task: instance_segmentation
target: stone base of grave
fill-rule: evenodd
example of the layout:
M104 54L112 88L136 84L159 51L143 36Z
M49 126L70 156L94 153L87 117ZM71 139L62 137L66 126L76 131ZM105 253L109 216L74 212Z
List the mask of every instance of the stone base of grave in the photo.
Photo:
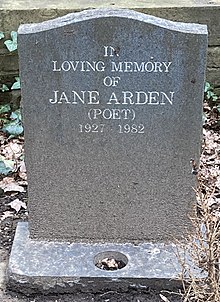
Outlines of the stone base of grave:
M109 290L124 291L131 289L167 289L172 290L181 286L181 282L177 279L181 269L177 258L174 244L166 245L162 243L145 243L138 245L134 245L129 243L121 244L106 243L104 244L95 243L91 244L85 243L75 243L36 241L29 239L28 222L20 222L18 224L7 271L8 279L8 284L14 290L29 294L38 292L46 294L55 293L92 292L101 292ZM127 264L124 268L113 271L102 270L95 266L95 261L99 260L99 255L106 257L113 255L120 256Z

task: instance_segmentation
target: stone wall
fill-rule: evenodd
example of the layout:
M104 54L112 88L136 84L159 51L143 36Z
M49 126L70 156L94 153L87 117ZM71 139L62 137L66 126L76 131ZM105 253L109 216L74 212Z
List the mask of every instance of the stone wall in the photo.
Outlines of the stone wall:
M209 45L207 57L207 65L206 80L214 85L216 93L220 94L220 4L220 0L213 1L199 0L183 0L185 1L167 0L163 1L159 0L136 1L120 0L116 2L103 0L79 0L63 2L56 0L47 1L43 0L33 1L32 2L23 0L13 1L15 0L2 0L0 6L0 30L6 34L6 38L9 37L12 30L16 31L21 23L27 23L40 22L62 16L68 13L79 11L86 9L106 7L119 8L129 8L140 12L175 21L199 23L208 25L209 35ZM0 83L5 83L10 86L14 81L14 77L19 74L18 58L17 51L10 53L3 43L3 38L0 42ZM8 92L0 93L0 102L19 102L19 91Z

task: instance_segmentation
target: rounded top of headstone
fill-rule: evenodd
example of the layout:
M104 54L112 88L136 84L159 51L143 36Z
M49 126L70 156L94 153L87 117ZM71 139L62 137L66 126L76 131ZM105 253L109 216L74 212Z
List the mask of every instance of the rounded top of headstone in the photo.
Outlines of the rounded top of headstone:
M75 13L71 13L61 17L51 20L39 23L19 25L18 34L28 34L40 32L49 30L84 21L101 18L123 18L135 20L143 22L164 28L169 30L181 32L186 33L198 34L202 34L207 35L207 26L205 25L189 23L175 22L152 16L141 13L127 9L98 9L86 10L81 12Z

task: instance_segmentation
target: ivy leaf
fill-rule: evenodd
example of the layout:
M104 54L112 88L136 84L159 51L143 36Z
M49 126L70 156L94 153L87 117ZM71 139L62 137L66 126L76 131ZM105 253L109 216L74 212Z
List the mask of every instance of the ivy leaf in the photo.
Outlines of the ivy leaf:
M11 31L11 37L13 42L16 43L17 43L17 32L15 31Z
M18 120L21 121L21 111L22 110L18 109L17 110L11 113L10 118L14 120Z
M14 121L10 122L3 127L2 130L4 132L10 135L11 138L19 135L23 133L23 126L22 126L20 121L17 119Z
M214 94L213 92L209 90L208 92L207 90L207 96L208 98L212 98Z
M1 90L2 92L9 91L9 88L6 86L8 85L2 84Z
M4 38L4 33L0 31L0 39Z
M14 162L11 160L7 160L3 158L5 157L1 156L0 157L0 174L7 175L14 170Z
M17 32L13 31L12 30L11 35L12 40L6 40L4 43L9 51L11 52L16 50L17 48Z
M6 166L4 162L0 160L0 174L7 175L12 171L10 168Z
M209 82L206 82L205 85L204 91L207 92L210 90L211 86Z
M19 77L15 77L16 82L12 85L11 90L21 89L20 88L20 78Z
M220 105L218 105L217 108L218 112L220 112Z
M5 113L10 112L11 108L9 104L4 104L6 105L0 105L0 114L1 114Z

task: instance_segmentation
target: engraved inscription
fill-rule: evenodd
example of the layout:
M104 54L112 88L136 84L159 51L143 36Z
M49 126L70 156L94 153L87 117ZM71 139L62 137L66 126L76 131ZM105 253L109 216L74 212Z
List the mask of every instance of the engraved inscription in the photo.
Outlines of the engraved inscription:
M166 93L162 91L137 91L133 92L129 91L123 91L119 94L114 93L116 92L111 92L109 96L104 101L103 97L101 101L108 105L109 104L120 105L118 104L129 105L146 105L144 104L153 105L164 105L167 103L173 104L174 92L170 91ZM57 91L53 91L53 98L49 99L49 102L53 104L57 103L60 104L64 103L69 104L83 104L92 105L101 103L100 99L101 99L100 93L97 91L79 91L81 92L72 91L68 92L55 90Z
M104 131L104 126L106 125L102 124L92 124L86 123L88 124L79 124L79 132L83 132L88 133L92 132L95 133L95 132L98 133L98 132L103 133Z
M144 133L144 125L142 124L138 124L140 125L135 124L129 125L130 124L127 124L123 125L118 125L119 129L119 133Z
M115 129L118 133L125 134L133 133L134 134L143 134L145 129L144 123L137 121L137 114L136 109L140 106L172 106L175 102L175 93L172 89L165 91L157 91L157 89L148 88L147 82L143 90L137 90L123 89L120 91L120 85L122 78L128 74L168 74L173 67L171 61L167 60L158 61L151 55L146 61L120 61L119 57L122 50L118 47L114 47L106 44L103 48L103 60L94 61L82 60L69 60L67 59L63 61L55 60L52 61L52 71L56 73L79 72L101 73L105 72L105 76L103 76L102 85L106 88L103 95L98 89L92 90L78 90L73 89L69 91L58 89L52 91L49 103L53 105L62 105L85 106L87 113L88 123L82 123L78 125L78 129L79 133L103 133L107 126L102 121L114 120L125 121L125 123L120 124L116 124L110 129ZM106 64L106 57L110 60ZM106 76L106 71L110 74Z

